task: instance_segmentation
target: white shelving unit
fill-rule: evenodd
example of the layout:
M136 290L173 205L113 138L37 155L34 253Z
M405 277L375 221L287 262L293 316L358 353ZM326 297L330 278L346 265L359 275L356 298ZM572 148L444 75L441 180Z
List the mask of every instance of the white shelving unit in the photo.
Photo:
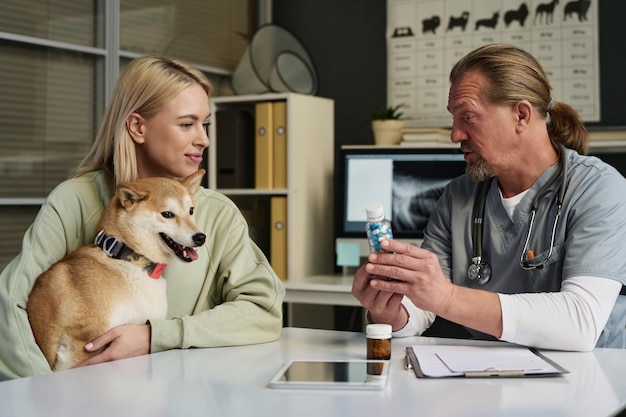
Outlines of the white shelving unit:
M209 134L211 143L208 149L208 186L228 196L238 204L245 202L256 202L276 196L287 196L287 202L287 283L301 282L314 275L332 273L334 263L333 206L334 135L334 100L314 96L291 93L266 94L219 97L211 99L211 110L214 115L221 109L234 108L245 108L254 112L256 103L271 101L285 101L287 112L287 189L226 188L218 188L217 177L217 149L221 141L228 140L217 136L218 118L214 118ZM254 141L243 152L254 152Z

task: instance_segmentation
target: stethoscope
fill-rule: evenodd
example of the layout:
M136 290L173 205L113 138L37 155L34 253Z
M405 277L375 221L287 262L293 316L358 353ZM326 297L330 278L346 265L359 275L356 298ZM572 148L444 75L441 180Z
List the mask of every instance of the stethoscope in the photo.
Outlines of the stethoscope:
M525 242L520 259L520 265L524 270L541 269L546 264L552 255L557 227L560 216L566 190L567 174L567 161L565 155L565 151L561 148L560 157L560 170L557 170L546 184L541 188L532 201L528 233ZM556 214L551 234L550 245L547 256L541 262L533 262L534 256L534 252L528 248L534 224L539 199L557 179L560 173L562 175L560 188L556 200ZM493 178L481 183L476 194L473 210L472 239L472 262L468 268L468 276L471 280L475 280L480 284L485 284L491 279L491 268L489 264L483 260L482 251L482 240L484 215L486 196L492 182Z

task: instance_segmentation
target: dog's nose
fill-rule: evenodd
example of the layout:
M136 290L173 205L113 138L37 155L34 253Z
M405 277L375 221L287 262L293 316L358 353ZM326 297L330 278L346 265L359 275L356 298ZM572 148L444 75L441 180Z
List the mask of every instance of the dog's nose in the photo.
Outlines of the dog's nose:
M201 246L205 243L206 237L207 236L203 233L198 233L194 235L193 235L192 239L197 246Z

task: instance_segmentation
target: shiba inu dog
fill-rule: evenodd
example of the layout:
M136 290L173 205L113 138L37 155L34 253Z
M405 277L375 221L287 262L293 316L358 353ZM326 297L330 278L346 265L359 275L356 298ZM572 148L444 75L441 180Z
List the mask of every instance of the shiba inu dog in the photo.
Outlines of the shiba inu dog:
M95 242L77 249L53 265L37 278L27 303L27 313L36 341L53 370L57 371L70 368L94 355L83 348L87 343L114 327L125 324L145 324L148 319L165 318L167 310L165 279L160 276L167 264L178 259L188 263L199 257L194 248L204 244L206 236L199 228L193 218L194 205L193 194L199 186L205 170L199 171L181 180L162 178L148 178L118 185L114 196L105 208L99 223Z

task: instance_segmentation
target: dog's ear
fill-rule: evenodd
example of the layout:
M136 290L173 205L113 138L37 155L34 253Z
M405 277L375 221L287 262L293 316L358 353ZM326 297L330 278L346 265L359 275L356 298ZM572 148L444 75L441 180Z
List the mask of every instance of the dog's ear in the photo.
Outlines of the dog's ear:
M179 180L189 191L193 195L201 183L201 181L206 171L204 169L200 169L195 173L189 176Z
M133 184L123 183L118 186L117 191L117 197L122 207L123 207L127 210L131 208L134 204L145 199L149 196L149 192L144 190L140 190L136 188L133 188Z

